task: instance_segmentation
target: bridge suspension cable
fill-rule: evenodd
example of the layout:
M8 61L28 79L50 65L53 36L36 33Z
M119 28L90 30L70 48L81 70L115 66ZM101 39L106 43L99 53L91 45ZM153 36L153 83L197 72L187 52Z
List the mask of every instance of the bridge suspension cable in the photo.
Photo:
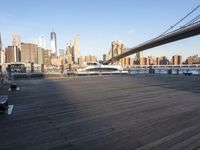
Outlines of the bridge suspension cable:
M185 16L176 23L170 27L170 28L165 31L160 35L157 37L157 38L162 36L169 32L171 30L183 21L187 18L198 9L200 8L200 4L196 7ZM195 22L197 18L200 19L197 17L200 17L199 15L187 23L186 24L189 25L193 23L194 23L194 20ZM186 26L185 24L184 26L182 27Z
M182 27L185 27L195 23L200 21L200 14L198 15L187 23Z

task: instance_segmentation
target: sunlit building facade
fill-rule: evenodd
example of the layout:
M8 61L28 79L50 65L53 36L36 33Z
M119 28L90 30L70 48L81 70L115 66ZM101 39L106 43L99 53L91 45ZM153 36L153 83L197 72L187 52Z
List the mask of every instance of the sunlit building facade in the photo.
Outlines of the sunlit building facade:
M37 45L30 43L22 43L21 48L21 61L27 63L34 63L38 64L38 49Z
M172 55L172 64L175 65L181 65L182 63L182 56L178 55L174 55L173 57Z

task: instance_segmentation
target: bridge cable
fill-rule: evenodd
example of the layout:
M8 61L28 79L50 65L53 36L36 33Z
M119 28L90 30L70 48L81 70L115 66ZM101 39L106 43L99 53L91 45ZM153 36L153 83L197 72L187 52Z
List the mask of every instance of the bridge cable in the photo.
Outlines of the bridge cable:
M182 27L185 27L198 22L199 19L200 21L200 14L198 15L187 23Z
M189 16L195 11L199 8L200 8L200 4L196 7L185 16L172 26L161 34L162 35L157 36L159 37L164 35L176 26L184 20Z

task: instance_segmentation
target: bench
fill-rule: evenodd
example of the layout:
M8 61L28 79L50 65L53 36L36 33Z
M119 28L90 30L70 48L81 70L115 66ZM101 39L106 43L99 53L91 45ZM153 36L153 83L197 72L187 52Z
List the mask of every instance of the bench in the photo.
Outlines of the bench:
M8 110L8 96L7 95L3 95L1 96L0 97L0 112L4 112Z

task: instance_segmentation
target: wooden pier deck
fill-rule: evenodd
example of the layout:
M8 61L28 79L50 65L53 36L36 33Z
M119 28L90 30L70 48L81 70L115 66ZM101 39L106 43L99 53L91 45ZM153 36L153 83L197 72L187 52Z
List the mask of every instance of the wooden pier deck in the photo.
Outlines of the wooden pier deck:
M9 98L9 103L14 105L13 114L8 116L0 114L0 150L11 149L37 150L50 149L85 150L112 150L155 149L161 150L170 149L178 150L179 149L200 149L200 76L154 75L135 75L133 76L111 76L89 77L82 77L62 79L50 79L20 80L16 82L20 87L20 91L8 92L6 88L0 89L0 94L7 94Z

